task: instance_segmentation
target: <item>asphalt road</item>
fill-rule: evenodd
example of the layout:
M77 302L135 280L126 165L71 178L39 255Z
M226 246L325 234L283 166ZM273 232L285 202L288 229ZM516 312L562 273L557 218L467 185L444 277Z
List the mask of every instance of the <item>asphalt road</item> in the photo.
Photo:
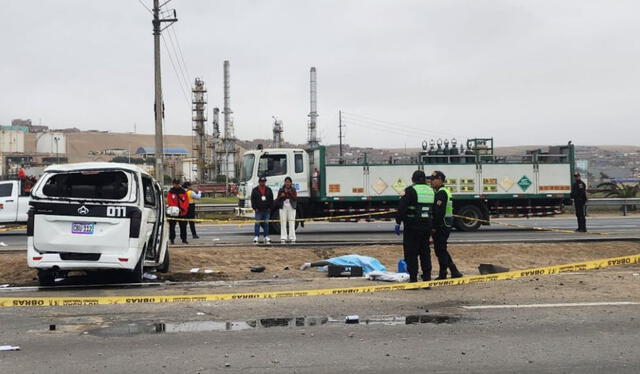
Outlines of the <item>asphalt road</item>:
M18 308L0 308L0 344L20 345L21 351L0 352L0 373L64 372L210 373L215 372L282 373L425 373L489 372L496 373L637 373L640 369L640 346L637 339L640 328L640 301L637 297L637 287L634 269L546 277L536 281L525 280L429 290L384 292L375 294L180 304ZM335 321L311 326L269 326L276 321L298 317L311 321L329 317ZM251 319L260 319L260 327L225 332L226 326L238 326ZM370 324L346 325L343 321L347 314L358 314L361 321L370 320ZM422 316L424 323L406 325L401 318L408 316ZM612 291L622 278L628 283L624 296ZM154 332L161 321L166 332Z
M559 233L504 226L499 223L532 227L555 228L563 230L574 230L577 224L574 217L561 217L518 219L496 219L491 226L483 226L476 232L452 232L450 239L451 243L478 242L508 242L521 241L582 240L628 238L640 239L640 216L589 217L587 221L587 227L591 233ZM297 243L348 242L361 242L400 243L401 239L393 234L394 222L325 223L321 222L305 223L305 228L299 228L297 232ZM236 244L250 244L253 237L253 225L216 225L198 224L197 229L200 239L192 240L189 232L189 239L192 244L205 245ZM0 233L0 250L26 250L26 238L23 231ZM272 242L279 242L279 235L271 235ZM601 236L597 233L608 233Z

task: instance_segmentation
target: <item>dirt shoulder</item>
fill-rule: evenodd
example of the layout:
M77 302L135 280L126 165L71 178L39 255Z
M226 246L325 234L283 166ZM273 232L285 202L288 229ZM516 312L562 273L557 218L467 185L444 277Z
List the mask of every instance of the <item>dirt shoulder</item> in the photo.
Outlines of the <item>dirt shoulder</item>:
M396 271L397 261L403 257L401 247L385 245L360 247L313 248L302 245L283 247L274 245L270 247L249 247L171 248L171 273L159 274L160 281L167 280L175 281L220 280L313 279L315 284L327 278L326 274L312 269L302 271L298 268L303 263L316 261L347 254L358 254L377 258L390 271ZM461 271L466 275L478 274L478 265L482 263L490 263L514 269L518 269L567 263L640 253L640 245L636 242L599 242L597 243L517 244L459 244L450 246L451 255ZM27 267L25 253L1 253L0 258L0 284L23 285L36 285L36 272ZM251 266L263 266L267 269L261 273L254 273L249 270ZM437 274L437 260L432 253L433 275ZM199 268L199 273L190 273L192 268ZM213 273L203 273L205 269L213 270Z

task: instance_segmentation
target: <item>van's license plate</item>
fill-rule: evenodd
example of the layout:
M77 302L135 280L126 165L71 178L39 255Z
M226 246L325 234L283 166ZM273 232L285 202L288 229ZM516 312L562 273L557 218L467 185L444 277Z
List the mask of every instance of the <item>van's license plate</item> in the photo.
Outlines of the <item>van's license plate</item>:
M95 223L81 222L73 222L72 225L72 234L83 234L90 235L94 233L94 231Z

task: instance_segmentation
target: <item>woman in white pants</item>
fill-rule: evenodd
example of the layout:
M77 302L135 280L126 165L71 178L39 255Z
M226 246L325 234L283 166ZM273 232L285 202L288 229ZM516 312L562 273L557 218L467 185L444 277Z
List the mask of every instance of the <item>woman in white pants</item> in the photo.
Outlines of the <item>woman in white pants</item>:
M281 238L281 243L285 243L288 241L293 243L296 241L295 226L297 199L297 193L295 188L292 184L292 179L287 176L284 181L284 186L280 188L277 199L277 203L280 207L279 211Z

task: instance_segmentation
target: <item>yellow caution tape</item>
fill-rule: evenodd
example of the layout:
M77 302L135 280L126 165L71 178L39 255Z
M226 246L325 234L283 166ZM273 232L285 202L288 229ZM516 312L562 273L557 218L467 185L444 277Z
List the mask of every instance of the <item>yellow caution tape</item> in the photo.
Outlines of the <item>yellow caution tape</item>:
M571 230L542 227L522 225L508 223L496 221L495 220L491 221L477 218L462 216L454 214L453 217L462 219L467 220L476 221L485 223L489 223L493 225L499 225L509 227L530 229L530 230L554 232L576 234L581 234L604 235L609 235L605 232L578 232Z
M377 212L360 213L356 214L328 216L320 217L300 218L293 220L299 222L311 222L328 221L338 219L343 219L363 217L383 215L396 212L395 208L390 210L388 210ZM212 223L227 224L248 225L252 225L256 223L269 222L279 222L279 220L268 220L270 221L249 219L245 220L235 220L229 219L225 220L207 219L189 219L183 218L167 217L167 220L193 222L201 222Z
M207 294L185 295L156 295L76 297L16 297L0 298L0 307L8 307L71 306L98 305L175 303L216 301L223 300L270 299L289 297L356 294L414 289L428 287L450 286L489 282L527 277L538 276L605 268L624 265L640 264L640 254L616 257L559 265L526 269L486 275L470 276L460 278L409 283L325 289L295 290L289 291Z

